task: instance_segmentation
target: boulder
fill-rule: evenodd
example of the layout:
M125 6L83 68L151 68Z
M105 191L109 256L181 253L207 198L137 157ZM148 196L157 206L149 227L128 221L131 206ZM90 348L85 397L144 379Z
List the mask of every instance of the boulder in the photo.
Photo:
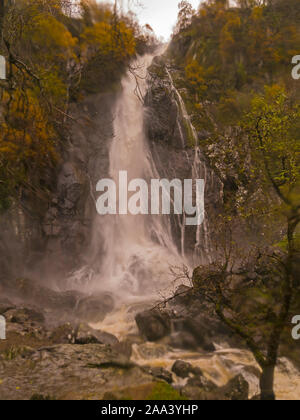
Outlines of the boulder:
M176 349L182 349L195 350L199 347L197 341L193 335L191 333L182 331L181 332L177 332L172 334L169 341L170 346Z
M84 324L80 324L76 329L75 338L75 344L79 344L83 345L90 344L94 344L117 345L119 342L117 338L111 334L101 331L96 330Z
M170 314L166 311L154 310L150 310L137 314L135 319L141 335L145 337L150 341L156 341L165 337L170 334L171 330L171 321Z
M219 391L221 395L224 400L231 400L235 401L242 400L240 401L248 400L249 396L249 385L248 383L242 375L238 375L232 379L223 387L219 390Z
M201 315L196 318L192 318L190 315L182 320L178 320L181 322L181 328L192 336L195 340L198 346L199 347L208 352L215 352L215 347L210 337L211 333L209 329L209 319L206 325L205 321ZM175 326L175 330L177 330L178 326L178 322Z
M173 372L179 377L184 379L188 377L192 374L193 376L202 377L203 373L201 369L197 367L192 366L190 363L179 360L177 360L172 367L172 372Z
M248 400L249 392L249 385L242 375L238 375L232 379L223 387L219 387L212 382L207 379L203 376L202 377L196 376L189 379L186 386L182 390L182 394L186 397L193 400L209 400L213 401L234 400Z
M76 316L81 320L88 323L98 323L103 321L108 313L112 312L115 306L114 298L108 293L104 293L94 296L92 296L81 299L78 304L76 310Z
M154 378L162 380L170 384L173 382L173 377L171 373L167 370L161 367L149 367L145 368L145 371L154 377Z
M182 390L182 395L192 400L213 400L218 399L218 387L212 382L203 376L196 376L189 378L187 383Z
M118 339L114 336L108 333L96 330L92 328L85 324L73 325L69 323L66 323L55 328L51 333L49 339L55 344L76 344L83 345L94 344L115 345L118 343Z
M173 372L179 377L184 379L185 378L189 377L190 373L192 372L193 368L191 364L180 360L177 360L172 367L172 372Z

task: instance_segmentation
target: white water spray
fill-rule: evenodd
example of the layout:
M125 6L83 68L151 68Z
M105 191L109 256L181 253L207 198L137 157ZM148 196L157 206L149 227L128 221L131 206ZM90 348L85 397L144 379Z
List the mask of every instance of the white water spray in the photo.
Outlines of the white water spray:
M170 287L171 282L170 266L176 266L186 264L185 260L179 254L172 237L170 217L161 215L144 215L119 214L115 215L96 216L93 228L91 254L95 259L99 254L100 243L104 255L99 272L86 267L71 276L77 285L83 278L87 280L86 290L101 289L112 292L122 300L130 300L134 297L147 296L147 300L159 297L163 291ZM147 69L154 57L149 55L138 59L133 71L129 71L122 81L122 90L116 105L114 123L114 136L111 144L109 158L110 163L109 176L117 185L120 171L127 171L128 180L139 178L147 181L160 178L146 141L144 131L144 109L143 100L147 87Z

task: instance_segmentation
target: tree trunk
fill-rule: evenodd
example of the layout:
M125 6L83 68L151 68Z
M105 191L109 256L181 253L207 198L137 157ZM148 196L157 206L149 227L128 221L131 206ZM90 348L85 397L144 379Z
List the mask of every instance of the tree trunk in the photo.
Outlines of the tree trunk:
M261 375L260 382L261 396L261 400L267 400L272 401L276 400L275 394L274 391L274 383L275 365L270 365L272 366L267 366L263 368L263 371Z

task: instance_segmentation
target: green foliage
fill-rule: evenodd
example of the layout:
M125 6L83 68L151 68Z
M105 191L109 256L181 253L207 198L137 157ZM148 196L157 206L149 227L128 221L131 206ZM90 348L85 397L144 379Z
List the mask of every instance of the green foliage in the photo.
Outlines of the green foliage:
M275 85L270 87L266 87L264 95L258 95L253 98L250 114L249 112L244 120L243 127L248 133L250 141L250 149L252 152L253 160L260 171L256 170L255 177L260 174L267 185L271 184L282 198L285 203L289 202L295 205L300 201L300 138L299 131L295 128L300 126L300 107L290 103L283 88L279 86Z
M164 382L160 382L156 384L155 385L150 394L151 395L148 395L146 399L150 401L156 401L163 400L161 401L180 400L187 400L187 398L182 396L178 391L173 388L168 384Z

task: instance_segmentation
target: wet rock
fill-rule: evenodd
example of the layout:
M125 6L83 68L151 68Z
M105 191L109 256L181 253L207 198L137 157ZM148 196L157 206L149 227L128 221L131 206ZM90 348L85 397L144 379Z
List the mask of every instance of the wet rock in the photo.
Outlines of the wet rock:
M96 330L84 324L80 324L76 329L75 336L75 341L74 339L75 344L87 345L88 344L95 344L116 345L119 343L118 339L113 335L108 333ZM116 351L116 347L115 348Z
M103 321L108 313L112 312L115 306L115 303L113 298L110 294L105 293L95 296L87 297L80 300L76 309L76 316L80 319L86 322L91 323L98 323Z
M249 385L242 375L239 375L229 381L226 385L222 387L218 387L212 382L207 379L203 375L202 377L196 376L189 379L187 384L182 390L182 394L188 398L194 400L213 400L217 401L224 400L248 400L249 392Z
M139 344L135 346L135 350L140 358L148 360L155 359L160 359L164 358L169 351L170 350L168 346L164 344L160 344L147 342L145 343Z
M170 384L173 382L173 377L171 373L167 370L161 367L148 367L144 369L146 370L145 371L154 377L158 379L164 380L166 382Z
M194 372L193 371L193 366L189 363L179 360L177 360L172 367L172 372L173 372L179 377L184 379L185 378L189 377L190 373Z
M218 391L218 387L212 382L203 376L196 376L189 379L186 386L181 390L182 394L189 399L194 400L213 400L217 399Z
M165 311L155 310L149 310L151 311L146 311L138 314L135 319L141 335L145 336L149 341L156 341L170 334L171 330L171 319L169 313Z
M66 323L55 328L51 333L49 339L55 344L76 344L81 345L94 344L115 345L118 343L118 339L114 336L108 333L97 330L94 329L85 324L73 325L69 323Z
M169 306L172 312L172 327L173 333L170 339L170 345L175 348L195 350L200 349L209 352L215 351L215 347L214 343L216 338L221 342L228 342L235 347L238 343L231 330L224 325L218 318L213 307L205 301L197 289L192 289L186 286L181 286L176 291L173 299L169 302Z
M185 317L176 318L172 320L175 333L172 334L171 341L171 345L178 348L195 349L200 348L207 352L211 352L215 351L215 347L212 341L211 336L213 330L208 330L208 325L205 324L202 313L200 316L193 318L189 315Z
M248 383L242 375L239 375L229 381L227 385L226 385L220 389L220 394L225 397L223 398L226 400L235 400L233 401L242 400L248 400L249 394L249 385Z
M188 317L184 319L182 327L184 331L188 332L193 336L197 343L197 345L207 352L211 352L215 351L215 347L213 343L210 338L211 331L208 331L207 326L203 321L202 315L201 317L195 318Z
M173 333L170 337L170 346L176 349L184 349L195 350L199 347L197 341L193 335L191 333L182 331L182 332Z

